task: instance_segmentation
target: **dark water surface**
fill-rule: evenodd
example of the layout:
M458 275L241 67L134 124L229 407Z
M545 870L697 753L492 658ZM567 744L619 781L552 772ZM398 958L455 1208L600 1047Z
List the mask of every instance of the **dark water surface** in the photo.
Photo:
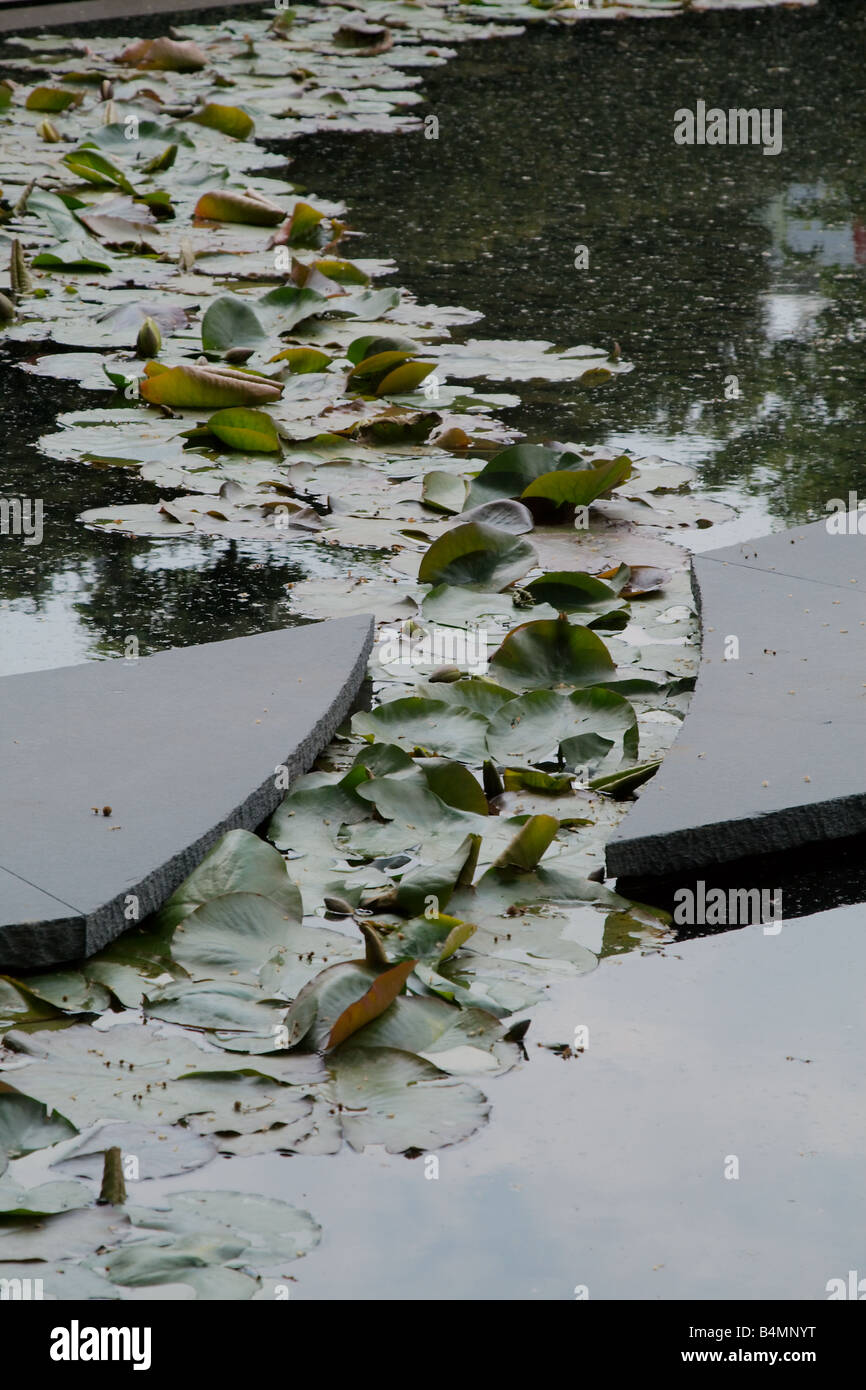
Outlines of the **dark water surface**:
M365 253L397 257L399 280L426 302L465 304L486 314L467 334L607 346L617 340L636 370L600 391L557 385L518 388L526 399L518 420L531 434L613 444L698 465L704 488L723 489L756 514L756 533L823 515L826 499L866 485L863 427L866 417L866 104L863 99L866 6L841 2L806 11L703 15L669 21L589 23L565 32L538 28L521 37L461 46L456 60L425 75L426 112L439 119L439 138L317 135L293 144L293 177L326 197L346 197ZM700 99L708 106L783 109L783 151L770 157L758 146L681 147L673 142L673 112ZM576 245L589 251L589 270L574 269ZM738 376L739 399L725 399L726 377ZM701 546L719 543L716 531L701 534Z

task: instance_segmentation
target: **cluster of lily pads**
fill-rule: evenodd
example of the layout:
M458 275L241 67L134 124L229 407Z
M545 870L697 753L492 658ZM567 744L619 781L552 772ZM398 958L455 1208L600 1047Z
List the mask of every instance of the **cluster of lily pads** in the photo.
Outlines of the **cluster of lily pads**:
M46 1272L56 1297L271 1297L289 1262L314 1247L320 1232L311 1215L274 1198L192 1189L152 1206L93 1204L105 1150L134 1155L143 1180L188 1173L218 1155L334 1154L345 1144L413 1155L470 1137L488 1120L489 1101L477 1082L520 1061L527 1016L553 978L588 972L602 956L668 940L666 916L617 896L603 881L603 841L676 734L695 674L694 629L681 551L661 538L727 514L689 491L689 469L567 441L525 445L493 413L520 400L464 384L549 378L599 389L631 369L616 350L465 339L472 312L418 305L404 290L376 286L394 267L355 254L344 207L292 189L274 143L322 126L417 132L418 70L446 59L450 40L507 33L509 19L586 17L572 6L446 3L306 7L143 41L30 38L0 93L0 244L9 253L10 292L0 301L7 339L41 347L23 369L109 393L104 407L67 412L39 445L49 457L135 471L173 496L82 513L88 527L170 540L193 533L259 539L294 555L313 576L291 588L296 612L308 617L370 611L414 642L436 627L482 630L492 649L486 672L373 653L373 706L354 715L310 773L291 788L262 839L241 830L227 834L157 915L76 968L0 980L0 1276ZM606 5L603 12L666 13L682 5Z

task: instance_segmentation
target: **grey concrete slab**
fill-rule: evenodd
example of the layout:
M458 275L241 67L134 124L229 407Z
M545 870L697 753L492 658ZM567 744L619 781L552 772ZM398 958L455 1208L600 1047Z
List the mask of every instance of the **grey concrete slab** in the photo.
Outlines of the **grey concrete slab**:
M75 0L61 0L61 2L32 5L3 4L0 10L0 33L18 34L38 29L47 29L53 33L59 29L128 19L132 25L143 16L166 14L166 25L172 23L172 16L189 12L239 8L239 0L139 0L134 4L128 0Z
M282 800L274 769L285 764L290 780L306 771L346 716L365 673L373 635L373 618L363 615L155 654L135 661L113 660L1 678L0 693L0 962L6 965L43 965L92 953L131 925L123 912L130 894L137 898L140 919L157 908L227 829L256 827Z
M608 874L628 877L671 873L866 832L866 661L866 535L830 535L823 521L692 557L692 578L702 622L702 661L697 685L680 734L661 767L606 847ZM740 655L725 660L726 641L736 637Z

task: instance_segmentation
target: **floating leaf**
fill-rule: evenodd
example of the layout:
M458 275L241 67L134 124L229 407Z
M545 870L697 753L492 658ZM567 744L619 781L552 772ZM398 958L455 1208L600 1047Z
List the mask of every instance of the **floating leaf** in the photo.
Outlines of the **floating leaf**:
M380 396L407 394L413 392L435 369L435 363L414 360L402 363L387 373L376 385L376 396Z
M106 158L93 150L82 147L63 156L63 162L76 176L85 181L99 185L115 185L128 195L135 191L124 173Z
M353 717L352 726L354 732L387 743L396 743L410 751L419 748L429 755L437 754L458 759L481 761L486 754L485 738L487 723L483 716L442 701L415 697L403 697L380 706L371 712L361 711Z
M456 585L478 590L491 589L501 590L525 574L537 561L536 552L530 543L498 528L474 522L455 526L435 541L422 558L418 576L422 583Z
M316 246L320 244L320 227L324 214L304 201L299 201L295 206L290 217L285 225L275 237L276 242L296 246Z
M173 927L203 903L228 894L254 892L268 898L291 917L300 920L303 914L300 894L287 875L285 862L280 854L256 835L243 829L235 829L224 835L185 881L175 891L162 907L157 920L160 926Z
M440 913L431 918L421 917L414 918L402 925L399 930L389 934L385 943L389 959L394 962L409 960L426 961L437 964L448 958L473 935L476 929L474 925Z
M265 337L265 330L254 310L247 302L233 295L223 295L211 302L202 320L201 333L203 350L207 353L220 353L232 348L257 346Z
M559 795L566 794L570 791L573 778L570 774L551 774L534 769L512 769L506 768L503 773L504 791L532 791L550 795Z
M142 1231L142 1237L94 1260L114 1283L135 1286L179 1282L177 1270L208 1264L226 1263L229 1267L276 1268L309 1252L320 1241L321 1229L309 1213L279 1199L254 1193L211 1190L173 1192L158 1208L128 1205L125 1212L131 1224Z
M370 277L355 264L347 260L326 258L314 261L313 264L318 271L327 278L336 282L366 286L370 284Z
M486 816L489 812L487 800L475 777L463 764L452 761L429 764L425 769L426 780L431 789L445 803L458 809Z
M364 360L387 352L395 354L394 361L404 360L418 351L417 345L409 339L393 337L377 337L373 334L354 339L346 351L347 358L356 367Z
M332 965L323 970L299 992L285 1018L285 1026L288 1031L288 1048L294 1048L304 1044L307 1050L318 1051L325 1048L335 1024L350 1006L363 998L381 972L367 965L365 961L351 960Z
M553 620L541 620L521 625L510 632L490 661L490 674L497 679L531 688L549 688L556 685L584 686L600 682L615 672L616 668L604 643L588 628L571 623L563 615Z
M324 371L332 360L328 355L315 348L307 347L291 347L282 350L268 361L273 362L286 362L292 374L301 374L318 373Z
M239 407L220 411L211 416L207 423L208 429L231 448L248 452L278 453L281 448L279 436L272 418L260 411Z
M457 1082L431 1063L409 1053L391 1048L342 1048L330 1061L332 1080L327 1090L332 1104L340 1107L340 1121L346 1141L359 1153L368 1145L383 1144L389 1153L402 1153L409 1149L430 1150L464 1140L486 1122L490 1109L485 1094L465 1082Z
M241 223L262 226L274 226L283 219L283 210L264 197L228 191L216 191L203 194L199 199L193 213L194 217L207 220Z
M206 979L194 982L178 981L157 987L144 997L144 1013L168 1022L209 1031L218 1030L274 1036L274 1030L280 1026L284 1007L270 1001L258 988L228 980ZM211 904L197 911L207 912Z
M26 110L46 112L60 112L66 110L70 105L80 103L81 95L64 89L45 87L37 87L30 92L25 103Z
M441 470L433 470L424 476L422 491L422 500L426 506L442 512L454 514L462 511L467 495L467 482L459 475Z
M160 37L155 39L141 40L127 47L116 60L120 63L146 70L185 72L198 71L206 66L208 61L204 52L193 42L179 42L168 37Z
M534 869L554 839L559 828L558 820L550 816L541 814L530 817L494 862L493 868L514 868L522 870Z
M277 400L282 393L282 385L253 374L222 366L179 366L156 373L148 372L148 368L159 364L147 364L145 377L140 382L140 395L151 403L183 408L218 408L234 406L262 404Z
M656 773L661 763L660 759L642 765L620 770L612 774L597 778L589 783L591 789L601 791L617 799L626 797Z
M250 978L274 953L292 949L292 925L298 925L300 917L282 910L268 899L252 892L234 892L206 901L183 919L183 931L175 936L172 948L173 959L197 981L228 976Z
M32 265L36 268L55 270L62 269L108 271L112 268L110 261L103 259L82 242L77 240L59 243L49 250L41 252L33 258ZM96 247L97 243L91 241L89 246Z
M536 478L562 467L564 457L557 451L540 445L518 444L499 452L472 480L469 501L472 506L499 498L518 498ZM577 458L570 456L577 463Z
M631 475L631 461L625 455L587 469L557 470L541 475L526 487L521 496L524 501L539 499L552 502L557 505L588 505Z
M559 752L568 767L584 767L598 757L603 757L616 741L620 743L624 757L634 761L638 751L638 726L634 708L622 695L602 687L574 692L569 698L569 705L579 714L582 727L578 726L574 735L562 739ZM607 748L603 749L597 744L587 740L596 740L600 737Z
M0 1083L0 1153L12 1158L16 1158L75 1136L78 1131L71 1122L55 1110L50 1110L40 1101Z
M286 332L307 318L324 311L329 305L329 300L315 290L293 286L281 286L265 294L256 302L259 313L263 313L271 317L279 332Z
M255 129L255 123L246 111L237 106L212 103L207 103L189 119L201 125L218 130L222 133L241 141L246 141ZM248 219L228 218L224 220L246 220ZM209 216L212 214L200 213L201 216ZM276 225L269 222L260 225Z
M139 1124L114 1122L101 1125L84 1136L72 1147L65 1147L61 1157L50 1165L56 1171L95 1181L102 1177L105 1150L118 1146L124 1155L135 1155L140 1180L148 1180L181 1174L202 1166L216 1156L217 1150L212 1140L194 1133L182 1126L147 1127Z
M92 1206L93 1194L83 1183L72 1181L47 1182L27 1191L7 1178L0 1181L0 1216L5 1220L12 1218L29 1218L51 1216L61 1212Z
M328 1052L338 1046L359 1029L376 1018L388 1008L402 990L406 980L416 964L415 959L402 962L385 971L376 978L362 997L350 1005L341 1013L332 1026L325 1048Z
M601 607L608 608L617 606L617 593L600 579L584 572L570 571L556 571L541 576L531 581L525 586L537 603L546 603L563 613Z

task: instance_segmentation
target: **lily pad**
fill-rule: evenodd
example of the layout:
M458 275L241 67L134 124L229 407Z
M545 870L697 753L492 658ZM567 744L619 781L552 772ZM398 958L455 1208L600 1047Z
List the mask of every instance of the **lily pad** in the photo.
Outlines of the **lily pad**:
M139 388L141 396L151 403L183 408L219 408L267 403L277 400L282 393L283 386L259 376L222 366L181 366L153 371L155 364L148 364Z
M0 1153L9 1158L16 1158L73 1137L78 1132L75 1126L61 1114L31 1096L21 1093L0 1082Z
M605 644L590 629L569 622L563 615L554 620L541 620L524 624L511 631L490 661L490 674L497 680L524 688L549 688L559 685L584 686L601 682L608 676L615 673L616 667Z
M342 1048L329 1063L333 1079L327 1088L328 1098L340 1108L340 1121L345 1139L359 1153L368 1145L384 1145L388 1153L402 1153L411 1148L426 1151L456 1143L468 1137L486 1123L490 1108L485 1095L473 1086L454 1079L428 1061L404 1051L393 1049Z
M225 295L213 300L202 319L201 334L204 351L214 353L224 352L230 348L255 347L265 339L265 330L252 307L242 299L232 295Z
M242 141L248 139L255 129L255 123L250 115L240 107L215 103L206 103L203 107L192 115L190 119L201 125L217 130L231 137ZM272 225L270 222L263 225ZM198 214L204 216L210 214Z
M274 421L263 412L240 407L218 411L208 419L207 426L210 431L231 448L251 453L278 453L281 449L280 439Z
M211 1140L191 1132L188 1128L177 1125L149 1127L129 1122L104 1124L84 1135L72 1147L66 1146L62 1155L51 1164L53 1170L96 1182L100 1180L103 1172L105 1150L114 1147L119 1147L124 1155L135 1159L138 1180L149 1180L177 1175L205 1165L217 1154L217 1147Z
M162 907L157 919L159 926L173 927L201 905L227 894L255 893L267 898L292 919L300 921L303 912L300 894L288 876L283 857L256 835L237 828L223 836L192 873L175 891Z
M530 543L502 529L474 522L455 526L433 542L421 561L418 577L422 583L456 585L481 590L502 590L525 574L538 562L535 551Z
M352 727L354 732L381 742L396 743L410 752L420 748L428 755L438 755L470 761L481 761L486 755L486 718L469 710L454 706L445 701L409 696L387 703L370 712L363 711L353 716Z

